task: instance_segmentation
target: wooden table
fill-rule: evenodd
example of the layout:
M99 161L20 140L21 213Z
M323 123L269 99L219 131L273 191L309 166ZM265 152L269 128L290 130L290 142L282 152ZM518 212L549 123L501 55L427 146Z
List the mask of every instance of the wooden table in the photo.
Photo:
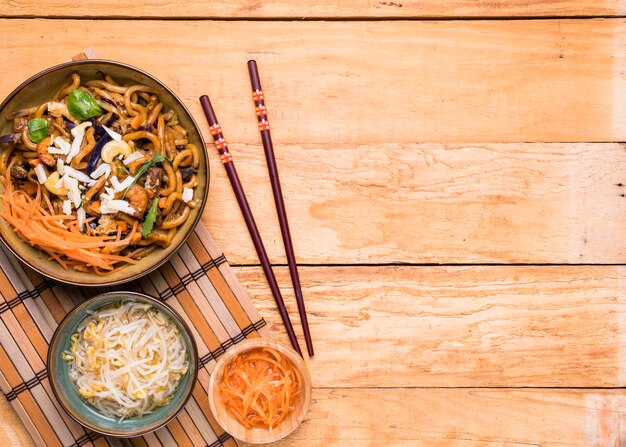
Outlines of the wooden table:
M317 354L309 363L314 380L314 402L303 426L279 446L617 446L626 443L626 243L626 118L626 0L450 0L269 0L89 2L78 0L1 0L0 5L0 98L27 77L92 45L104 57L137 65L160 78L180 95L203 124L197 97L209 93L236 158L239 172L293 316L296 312L251 99L245 61L255 57L260 67ZM210 196L204 219L277 336L286 338L222 166L213 155ZM7 445L32 446L32 442L5 398L0 399L0 437Z

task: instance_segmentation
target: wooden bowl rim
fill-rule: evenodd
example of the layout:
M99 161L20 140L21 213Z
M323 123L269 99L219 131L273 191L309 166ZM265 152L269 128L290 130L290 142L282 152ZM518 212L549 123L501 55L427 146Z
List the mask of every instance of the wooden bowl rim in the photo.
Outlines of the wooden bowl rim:
M310 372L303 358L292 349L282 344L270 339L262 338L255 338L253 339L248 339L228 350L220 358L211 373L208 389L209 406L216 420L220 427L236 439L251 444L265 444L277 441L283 439L293 433L301 424L309 409L312 397L312 381ZM276 428L274 433L270 434L268 432L267 438L239 438L229 431L229 427L217 411L217 405L214 398L217 376L221 374L223 368L227 362L240 353L260 347L270 347L275 349L286 356L302 374L304 386L303 391L303 399L302 408L296 418L297 423L288 429L276 435Z

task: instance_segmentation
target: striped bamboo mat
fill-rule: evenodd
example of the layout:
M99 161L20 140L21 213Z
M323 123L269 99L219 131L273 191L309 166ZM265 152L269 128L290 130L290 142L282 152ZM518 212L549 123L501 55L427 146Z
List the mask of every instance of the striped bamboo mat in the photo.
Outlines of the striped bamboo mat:
M210 411L207 394L209 376L217 358L233 345L249 337L256 337L267 334L266 324L255 308L204 225L200 222L187 242L164 266L140 280L116 287L96 288L80 288L57 283L40 275L22 264L10 253L0 251L0 387L39 446L176 446L236 446L236 442L217 425ZM87 431L68 417L56 402L51 391L45 366L48 343L58 323L76 304L93 295L107 291L123 289L141 291L165 301L181 314L191 328L197 342L201 366L192 398L178 417L163 428L144 437L125 440L104 437Z

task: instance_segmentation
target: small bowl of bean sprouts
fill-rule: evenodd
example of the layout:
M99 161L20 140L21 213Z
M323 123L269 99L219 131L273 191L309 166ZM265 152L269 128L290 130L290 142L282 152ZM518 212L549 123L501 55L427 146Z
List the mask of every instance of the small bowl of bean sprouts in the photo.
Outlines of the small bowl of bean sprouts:
M111 292L96 296L73 309L57 327L50 344L47 366L52 390L64 410L75 420L90 430L109 436L132 437L149 433L165 425L179 413L191 396L198 374L198 358L197 349L189 328L176 311L157 299L136 292Z

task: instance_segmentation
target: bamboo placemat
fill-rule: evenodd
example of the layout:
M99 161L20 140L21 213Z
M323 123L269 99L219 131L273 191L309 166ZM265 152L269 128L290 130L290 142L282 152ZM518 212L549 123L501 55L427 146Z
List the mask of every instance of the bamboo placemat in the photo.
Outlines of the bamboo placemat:
M207 393L209 377L218 357L230 347L248 338L268 335L265 321L260 315L203 223L199 222L194 232L183 246L159 269L137 281L114 287L82 288L62 284L46 278L21 263L3 247L0 251L0 387L38 446L63 446L67 447L132 445L137 446L237 446L235 440L218 426L210 410ZM49 341L58 323L78 303L97 294L113 290L141 291L168 303L186 320L196 340L200 362L198 379L191 398L181 413L164 428L143 437L126 440L107 437L88 431L71 419L57 403L51 391L45 365ZM99 57L93 48L88 48L72 59L77 60Z
M177 253L161 268L139 280L117 287L82 288L61 284L46 278L20 263L13 255L0 249L0 386L38 446L118 446L123 445L146 446L237 446L236 442L218 426L209 408L207 392L210 373L215 365L216 359L230 347L248 337L267 335L266 323L255 308L204 225L200 222L195 231ZM165 301L182 315L191 328L198 346L201 367L192 398L181 413L165 427L144 437L125 440L104 437L86 430L69 418L55 400L50 387L45 366L48 344L57 324L76 304L96 294L112 290L130 290L141 291Z

